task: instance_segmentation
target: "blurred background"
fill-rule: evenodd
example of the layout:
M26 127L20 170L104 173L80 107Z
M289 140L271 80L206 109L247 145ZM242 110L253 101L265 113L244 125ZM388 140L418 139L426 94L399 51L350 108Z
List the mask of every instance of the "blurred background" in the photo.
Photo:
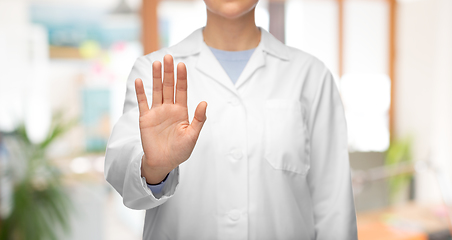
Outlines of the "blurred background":
M131 210L123 206L121 198L105 180L103 175L104 153L111 129L122 113L126 80L136 58L161 48L175 44L206 23L205 2L198 0L0 0L0 239L133 239L141 239L144 212ZM286 44L315 55L325 63L333 73L345 107L348 126L350 159L360 239L451 239L452 169L452 0L261 0L256 9L256 22Z

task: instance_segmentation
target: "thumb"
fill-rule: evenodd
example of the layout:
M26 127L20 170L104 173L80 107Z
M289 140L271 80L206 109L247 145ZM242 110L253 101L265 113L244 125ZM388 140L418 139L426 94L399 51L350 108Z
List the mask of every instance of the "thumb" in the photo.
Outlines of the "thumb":
M190 126L194 131L198 137L203 125L206 120L206 114L207 102L203 101L204 102L199 103L195 111L195 114L192 122L190 125Z

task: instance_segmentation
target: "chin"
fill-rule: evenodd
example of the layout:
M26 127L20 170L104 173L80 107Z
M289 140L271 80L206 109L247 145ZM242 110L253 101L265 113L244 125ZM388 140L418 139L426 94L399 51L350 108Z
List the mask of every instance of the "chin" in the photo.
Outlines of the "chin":
M258 2L258 0L204 0L208 10L215 14L216 14L225 18L232 19L238 18L248 13L254 9Z

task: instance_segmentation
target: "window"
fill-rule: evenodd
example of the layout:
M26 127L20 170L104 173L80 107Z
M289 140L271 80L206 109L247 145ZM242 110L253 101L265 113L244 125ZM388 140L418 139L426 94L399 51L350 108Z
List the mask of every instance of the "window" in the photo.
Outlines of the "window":
M334 75L338 87L341 93L346 115L348 128L349 146L350 151L384 151L388 148L390 136L389 131L389 112L391 100L391 80L388 73L389 59L389 6L388 1L340 0L286 0L286 15L285 36L287 45L295 47L312 54L324 62Z

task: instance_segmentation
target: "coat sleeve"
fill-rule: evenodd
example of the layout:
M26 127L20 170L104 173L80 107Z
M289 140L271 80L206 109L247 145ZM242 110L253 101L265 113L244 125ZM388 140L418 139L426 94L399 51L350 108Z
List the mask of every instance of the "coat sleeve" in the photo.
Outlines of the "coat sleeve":
M140 210L153 208L162 204L173 195L178 184L179 180L179 167L174 169L173 173L169 175L165 185L160 193L154 195L151 190L147 187L146 180L141 177L141 161L143 154L139 126L139 114L134 85L135 78L141 78L144 84L149 106L151 106L152 96L152 63L147 55L137 59L128 78L123 114L115 125L113 129L107 145L105 160L105 167L104 171L106 179L123 198L124 205L132 209Z
M316 88L310 111L308 123L310 131L311 143L311 166L307 177L314 208L314 214L316 239L321 240L333 239L342 240L350 240L357 239L356 215L352 190L348 150L346 122L342 103L331 73L325 67L321 75L320 81Z

